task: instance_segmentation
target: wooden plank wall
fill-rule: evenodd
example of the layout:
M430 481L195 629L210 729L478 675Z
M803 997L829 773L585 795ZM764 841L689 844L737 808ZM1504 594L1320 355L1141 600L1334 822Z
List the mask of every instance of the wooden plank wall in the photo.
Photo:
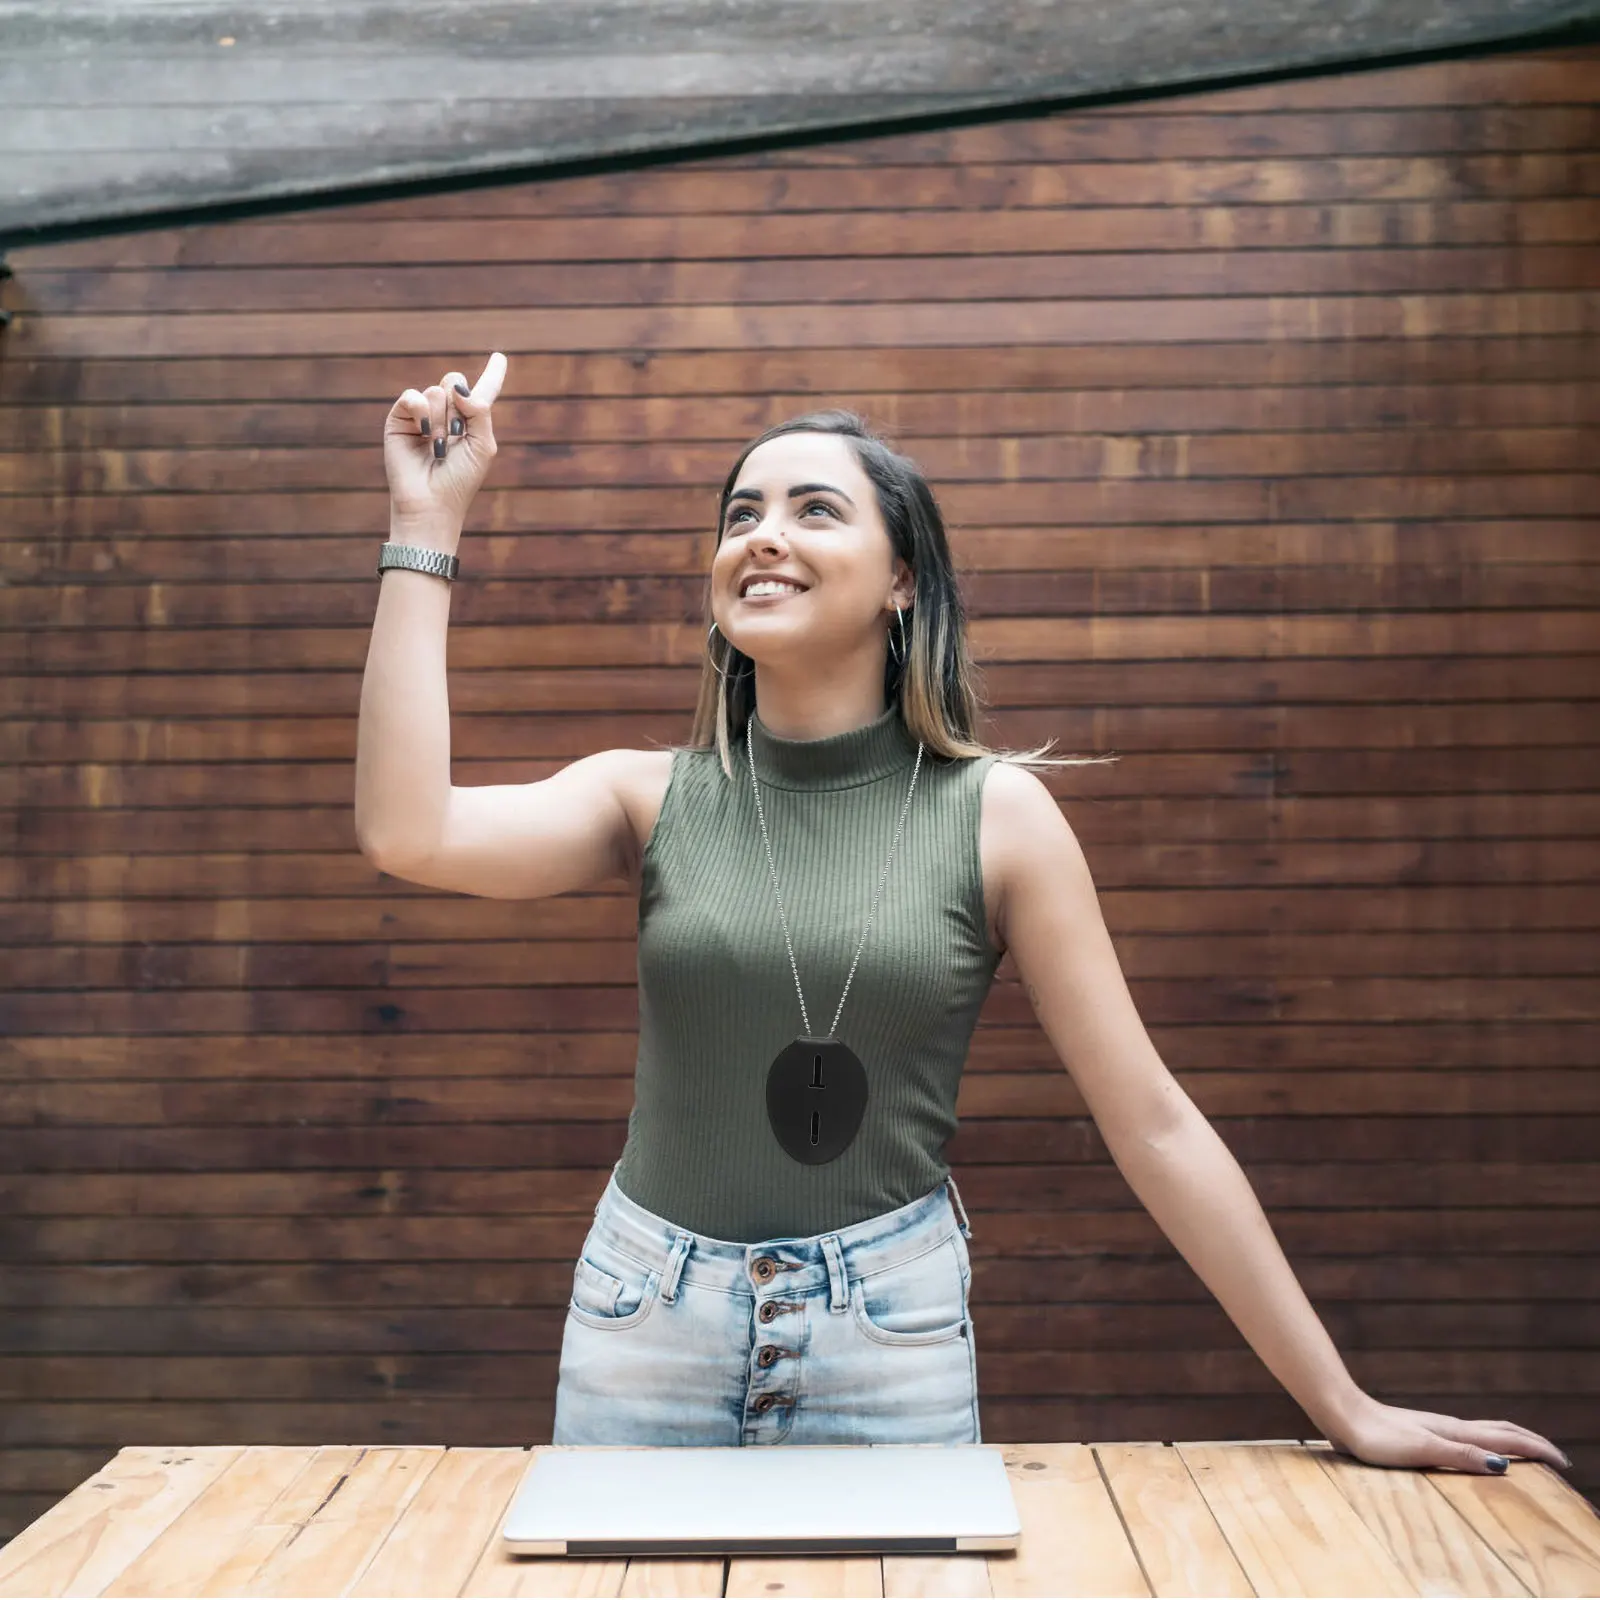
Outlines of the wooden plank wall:
M527 781L597 748L682 738L696 687L716 485L743 438L818 401L858 404L927 465L954 525L997 741L1121 752L1121 763L1050 779L1086 847L1136 1000L1161 1052L1244 1164L1310 1294L1361 1381L1386 1400L1535 1426L1570 1450L1579 1486L1599 1487L1600 822L1596 266L1600 258L1600 55L1577 51L1455 61L850 144L20 250L0 366L6 860L0 1153L0 1527L13 1532L126 1444L344 1441L506 1444L548 1440L570 1266L626 1127L635 1044L635 904L621 891L528 904L452 897L381 877L356 852L351 811L355 720L386 520L378 430L394 394L504 347L512 356L498 462L468 526L449 648L457 782ZM976 1336L988 1441L1291 1436L1306 1425L1118 1176L1006 963L982 1015L950 1155L974 1218Z

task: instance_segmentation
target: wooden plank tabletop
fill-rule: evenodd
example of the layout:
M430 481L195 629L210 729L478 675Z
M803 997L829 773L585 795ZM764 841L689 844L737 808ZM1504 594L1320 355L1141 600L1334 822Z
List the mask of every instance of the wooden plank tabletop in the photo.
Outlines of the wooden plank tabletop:
M128 1447L0 1550L0 1595L277 1595L1074 1596L1393 1595L1600 1596L1600 1515L1556 1473L1539 1463L1515 1460L1504 1478L1378 1469L1336 1455L1324 1441L1001 1445L1024 1531L1016 1553L938 1557L564 1559L505 1555L497 1545L501 1519L535 1452L542 1449L401 1446Z

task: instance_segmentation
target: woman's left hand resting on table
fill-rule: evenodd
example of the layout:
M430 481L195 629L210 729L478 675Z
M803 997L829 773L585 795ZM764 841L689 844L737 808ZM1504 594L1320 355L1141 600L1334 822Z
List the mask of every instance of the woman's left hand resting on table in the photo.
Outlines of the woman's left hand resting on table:
M1324 1429L1330 1445L1371 1465L1453 1469L1480 1474L1503 1472L1508 1458L1538 1459L1558 1468L1570 1468L1571 1463L1551 1441L1528 1429L1506 1421L1460 1419L1447 1415L1389 1405L1370 1399L1356 1410L1338 1431Z
M1554 1443L1512 1422L1466 1419L1379 1403L1356 1384L1301 1287L1240 1164L1162 1062L1138 1016L1106 927L1084 853L1052 794L1035 775L1002 761L989 772L983 799L983 848L1000 875L999 931L1041 1023L1080 1092L1120 1171L1158 1225L1213 1294L1259 1357L1336 1449L1374 1465L1500 1473L1513 1455L1571 1467ZM1328 1221L1328 1236L1337 1239L1337 1221Z

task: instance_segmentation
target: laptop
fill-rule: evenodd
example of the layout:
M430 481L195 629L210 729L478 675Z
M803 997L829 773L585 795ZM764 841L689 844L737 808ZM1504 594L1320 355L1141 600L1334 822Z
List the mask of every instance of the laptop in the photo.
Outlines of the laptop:
M539 1448L524 1475L501 1527L502 1547L507 1553L568 1556L952 1553L1016 1549L1020 1541L1020 1522L1000 1448L982 1445Z

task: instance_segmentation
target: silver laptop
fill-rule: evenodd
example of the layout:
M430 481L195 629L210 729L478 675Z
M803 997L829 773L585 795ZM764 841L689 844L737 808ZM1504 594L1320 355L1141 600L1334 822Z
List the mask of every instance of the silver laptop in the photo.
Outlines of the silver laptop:
M919 1446L781 1446L541 1448L530 1464L501 1526L502 1548L509 1553L578 1556L733 1554L951 1553L1016 1549L1021 1526L1000 1447L979 1445Z

